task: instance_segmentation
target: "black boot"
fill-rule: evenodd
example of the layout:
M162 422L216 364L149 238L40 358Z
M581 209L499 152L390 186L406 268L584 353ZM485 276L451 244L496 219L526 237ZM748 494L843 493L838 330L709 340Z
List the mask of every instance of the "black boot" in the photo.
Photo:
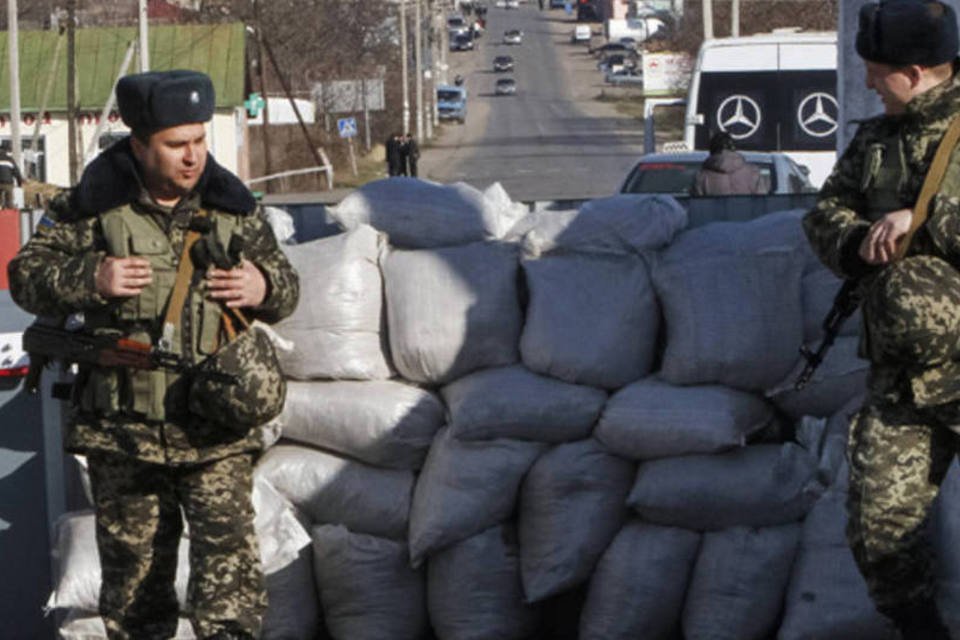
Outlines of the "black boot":
M883 613L889 617L900 632L903 640L950 640L950 635L941 618L935 602L930 599L913 604L884 610Z

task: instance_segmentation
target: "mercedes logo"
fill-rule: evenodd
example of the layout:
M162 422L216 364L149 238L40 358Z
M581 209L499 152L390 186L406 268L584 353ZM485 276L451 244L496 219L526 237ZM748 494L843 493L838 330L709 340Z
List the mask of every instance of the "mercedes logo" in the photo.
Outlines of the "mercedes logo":
M822 92L814 92L805 97L800 103L797 110L797 119L802 130L810 136L820 138L829 136L837 130L839 109L837 101L831 94Z
M760 107L756 101L745 95L738 94L726 98L718 107L716 117L720 130L727 132L731 137L737 140L748 138L758 130L762 120Z

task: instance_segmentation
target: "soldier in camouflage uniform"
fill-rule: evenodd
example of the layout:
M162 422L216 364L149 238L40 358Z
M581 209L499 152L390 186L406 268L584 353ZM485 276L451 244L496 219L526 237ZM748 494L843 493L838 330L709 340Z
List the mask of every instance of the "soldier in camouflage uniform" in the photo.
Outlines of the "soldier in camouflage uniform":
M298 277L281 252L249 189L208 155L204 123L211 119L215 102L210 78L197 72L171 71L125 76L117 86L118 109L133 135L115 144L90 164L78 185L54 198L34 237L9 265L10 289L16 303L33 314L61 317L81 311L88 331L118 331L134 339L156 344L189 224L201 207L213 223L206 236L226 245L236 235L243 244L242 260L234 269L196 268L170 350L197 362L216 350L221 338L221 304L239 308L268 323L292 313L298 298ZM87 453L97 520L97 541L103 574L100 608L110 639L156 639L174 636L179 612L174 587L178 544L183 532L182 511L189 528L191 574L186 611L199 638L236 639L257 637L266 600L251 503L253 461L263 442L258 428L239 433L187 413L186 378L163 370L144 371L117 366L82 367L76 379L71 424L65 438L68 451Z
M866 85L881 97L885 113L863 122L822 189L815 207L804 219L805 231L817 255L840 277L858 279L863 297L864 335L860 352L872 362L867 400L851 426L849 442L850 474L848 540L877 608L894 622L905 638L948 638L935 604L935 570L928 529L931 505L959 444L953 430L960 425L960 272L960 151L953 151L945 178L931 204L928 219L913 238L905 258L895 261L895 253L911 225L912 211L938 145L951 121L960 114L960 77L957 73L958 28L954 11L944 3L919 0L890 0L862 7L856 46L866 65Z

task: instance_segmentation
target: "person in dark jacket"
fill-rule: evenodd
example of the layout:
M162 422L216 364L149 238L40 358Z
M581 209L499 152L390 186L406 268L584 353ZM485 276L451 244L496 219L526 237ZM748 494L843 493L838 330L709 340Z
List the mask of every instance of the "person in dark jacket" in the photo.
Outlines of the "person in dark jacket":
M732 138L727 132L719 132L712 137L710 143L710 155L704 162L696 176L691 191L692 196L743 195L766 193L769 189L769 184L756 166L748 162L736 149Z
M408 132L404 138L402 150L402 154L408 171L407 175L414 177L418 177L418 160L420 156L419 146L415 138Z
M398 176L406 174L405 165L402 154L402 136L398 133L392 133L385 143L386 159L387 167L389 176Z

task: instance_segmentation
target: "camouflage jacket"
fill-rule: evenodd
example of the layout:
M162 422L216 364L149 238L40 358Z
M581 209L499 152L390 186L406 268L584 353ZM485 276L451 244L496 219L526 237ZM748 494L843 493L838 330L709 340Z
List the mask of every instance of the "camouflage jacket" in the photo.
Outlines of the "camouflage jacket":
M960 73L955 73L951 79L916 97L908 103L904 114L895 116L882 115L863 122L822 188L815 206L804 218L804 229L813 249L824 264L841 278L860 278L862 290L868 290L884 268L868 265L859 256L859 247L872 222L888 212L901 208L913 208L938 145L953 118L960 114ZM893 367L878 363L869 343L871 313L864 309L864 340L861 344L861 355L872 360L871 392L892 399L910 398L910 391L936 399L936 403L960 398L960 363L951 362L937 367L919 367L913 362L903 362ZM929 208L927 220L915 235L907 256L929 256L944 260L955 267L960 267L960 152L954 150L944 179Z
M155 204L142 187L127 141L120 141L90 164L78 185L52 199L34 236L8 265L11 295L23 309L38 315L61 317L82 311L89 326L119 329L125 336L140 330L139 338L156 342L166 305L165 298L148 305L143 293L136 298L106 299L96 291L94 277L103 257L118 254L103 223L114 213L142 218L167 240L168 255L160 256L176 270L190 218L201 208L243 237L243 256L258 267L267 281L267 297L259 307L247 310L249 316L272 323L292 313L299 297L299 278L276 243L273 233L249 191L238 179L210 158L196 190L170 210ZM89 382L106 368L82 368L77 377L71 421L64 441L68 450L79 452L95 450L119 453L150 462L171 464L206 461L261 447L261 435L257 429L244 434L232 433L185 412L185 396L175 374L170 374L159 421L145 413L132 410L129 387L135 386L136 372L113 369L121 400L115 410L103 410L105 402L84 402L84 398L104 393ZM200 322L184 322L180 344L195 345L202 341ZM198 351L187 345L180 353L198 359ZM157 289L166 296L173 281L169 276L165 286ZM135 321L131 321L130 305L138 309ZM131 254L137 253L135 238ZM194 298L203 299L201 290Z

